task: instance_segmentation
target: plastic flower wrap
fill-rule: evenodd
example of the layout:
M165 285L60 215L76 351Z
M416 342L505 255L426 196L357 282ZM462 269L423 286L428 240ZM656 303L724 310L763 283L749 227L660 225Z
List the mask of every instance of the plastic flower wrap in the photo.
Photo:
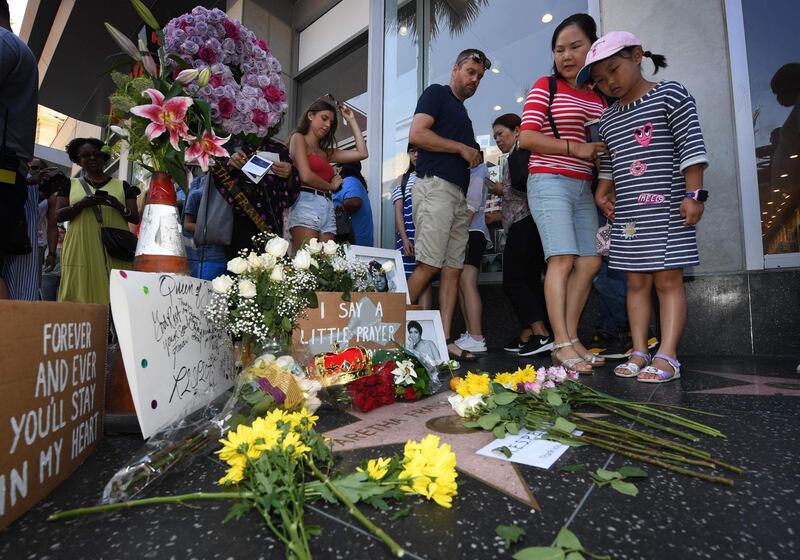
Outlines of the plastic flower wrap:
M208 70L208 83L191 82L187 87L189 93L208 103L213 123L229 134L250 139L269 137L279 129L288 108L280 63L272 54L267 44L241 23L228 17L223 11L197 6L189 13L173 19L164 28L164 50L168 57L172 55L176 74L181 61L197 71Z

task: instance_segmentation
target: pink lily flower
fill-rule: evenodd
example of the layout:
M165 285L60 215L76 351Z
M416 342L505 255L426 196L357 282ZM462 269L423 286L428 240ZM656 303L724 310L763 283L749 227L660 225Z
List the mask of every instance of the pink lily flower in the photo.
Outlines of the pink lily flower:
M195 140L189 133L188 127L184 121L189 107L194 103L190 97L174 97L166 101L164 94L152 87L144 91L152 99L152 104L136 106L130 109L131 113L151 120L145 131L146 137L151 141L166 131L169 132L171 146L177 151L181 150L179 144L180 139Z
M231 137L222 138L206 131L199 140L194 141L185 152L185 158L187 162L197 161L204 173L208 170L209 160L209 156L221 157L225 157L229 156L229 152L220 146L224 145Z

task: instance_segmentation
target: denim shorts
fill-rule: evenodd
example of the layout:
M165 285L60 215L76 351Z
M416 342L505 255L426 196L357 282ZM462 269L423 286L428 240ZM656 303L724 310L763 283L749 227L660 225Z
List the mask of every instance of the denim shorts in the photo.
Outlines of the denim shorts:
M303 227L323 233L336 234L336 224L333 201L327 197L310 193L305 191L301 191L297 199L290 209L288 220L288 229L299 226Z
M598 217L593 195L591 191L591 181L577 179L556 174L537 173L528 175L527 188L527 196L530 209L539 231L546 260L553 256L563 255L598 256L595 240L598 228Z

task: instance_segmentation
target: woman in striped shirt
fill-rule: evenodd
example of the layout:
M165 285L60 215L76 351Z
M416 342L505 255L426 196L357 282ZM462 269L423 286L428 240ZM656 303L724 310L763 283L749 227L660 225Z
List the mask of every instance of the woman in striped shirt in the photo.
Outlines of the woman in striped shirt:
M577 338L578 322L600 263L595 244L598 220L591 190L595 160L607 150L602 142L587 143L584 125L589 121L599 118L604 108L603 98L590 89L576 85L576 78L593 41L597 39L595 21L587 14L575 14L562 21L553 34L551 45L554 55L554 76L540 78L533 86L524 105L519 143L522 148L531 151L528 182L528 201L542 241L547 267L544 289L547 309L555 340L552 356L554 364L582 374L591 374L593 366L603 364L602 359L588 352Z

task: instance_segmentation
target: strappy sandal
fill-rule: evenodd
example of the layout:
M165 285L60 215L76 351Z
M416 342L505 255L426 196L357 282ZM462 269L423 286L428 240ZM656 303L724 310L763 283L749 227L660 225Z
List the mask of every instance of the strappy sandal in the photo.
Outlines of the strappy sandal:
M462 349L455 344L455 340L451 338L446 341L448 348L448 355L451 360L455 360L459 362L476 362L478 359L478 357L470 351ZM459 354L450 349L451 344L455 346L460 350Z
M637 377L640 372L651 364L651 357L648 353L633 351L625 363L621 364L614 368L614 374L619 377L628 378ZM645 364L644 366L640 366L630 359L634 357L644 358Z
M587 351L587 353L583 355L583 360L591 365L593 368L598 367L602 367L606 365L606 362L604 358L593 353ZM569 341L573 345L577 343L580 344L580 340L578 338L574 338Z
M653 358L659 358L665 361L673 368L673 372L662 370L652 365L650 365L641 370L636 380L643 383L665 383L681 378L680 372L681 364L676 359L666 355L658 353ZM657 378L642 378L641 375L645 373L656 374Z
M594 374L591 365L587 361L580 357L572 358L563 361L557 356L558 350L568 347L572 347L572 342L565 342L567 343L554 344L551 354L551 359L555 367L561 366L566 370L578 374L589 375ZM589 366L588 370L585 369L581 370L575 367L581 364Z

